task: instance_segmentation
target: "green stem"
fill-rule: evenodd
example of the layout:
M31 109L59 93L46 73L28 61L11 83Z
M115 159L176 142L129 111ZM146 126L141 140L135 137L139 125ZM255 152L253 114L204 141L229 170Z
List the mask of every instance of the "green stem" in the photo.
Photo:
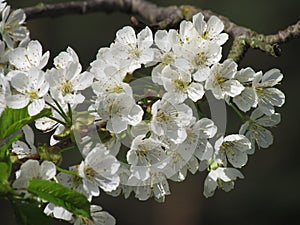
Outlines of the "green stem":
M70 120L70 124L72 124L72 111L71 106L68 102L68 112Z
M66 170L60 167L56 166L57 171L67 174L73 175L79 177L80 177L78 173L74 171Z
M246 116L244 116L241 112L235 105L230 102L227 102L227 103L237 114L241 119L244 123L246 120Z
M51 119L65 126L66 124L66 123L56 118L51 116L47 116L47 118Z
M50 106L52 108L58 113L60 114L58 115L61 115L64 119L64 120L68 121L66 120L67 118L64 112L62 113L60 110L50 103L46 101L46 104Z
M67 151L76 149L75 148L75 146L72 146L64 148L59 151L61 153Z
M62 116L68 124L69 122L70 124L70 120L63 109L62 108L60 104L52 97L51 97L53 101L54 101L56 105L63 115Z

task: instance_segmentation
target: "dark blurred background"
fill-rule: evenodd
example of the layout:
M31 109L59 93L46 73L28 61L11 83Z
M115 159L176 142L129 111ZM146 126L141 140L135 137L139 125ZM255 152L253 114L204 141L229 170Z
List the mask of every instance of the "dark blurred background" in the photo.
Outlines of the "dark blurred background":
M166 203L158 203L153 200L141 202L131 197L125 201L123 197L114 198L103 194L96 200L105 210L110 212L117 220L117 225L220 225L295 225L300 224L300 172L299 123L300 107L299 94L300 75L299 70L300 38L281 45L283 56L276 58L269 56L257 50L249 50L239 67L250 66L256 70L267 70L274 67L278 68L284 73L284 79L280 88L286 95L286 103L283 108L278 110L282 115L282 122L272 131L274 135L274 144L268 149L258 150L255 155L250 157L247 166L241 170L246 178L237 182L234 190L228 193L217 190L214 197L207 199L202 195L205 173L189 174L187 179L182 183L170 183L172 194L166 198ZM38 39L42 44L45 50L50 50L52 58L60 52L70 46L78 53L83 67L87 68L90 62L94 60L99 47L107 46L114 40L115 32L124 26L129 24L130 15L115 13L108 15L101 12L87 15L72 15L51 19L35 19L27 23L30 30L32 39ZM294 0L277 1L271 0L253 0L249 1L233 0L169 0L159 1L154 1L159 5L184 4L189 4L197 6L203 9L208 9L230 18L234 22L262 33L271 34L295 22L300 19L300 0ZM8 203L0 200L0 216L2 225L16 225L15 219ZM12 0L8 3L15 7L31 6L40 2L36 0ZM229 119L229 129L238 129L240 125L237 121L235 116ZM44 3L62 2L57 0L45 0ZM68 223L54 222L55 225Z

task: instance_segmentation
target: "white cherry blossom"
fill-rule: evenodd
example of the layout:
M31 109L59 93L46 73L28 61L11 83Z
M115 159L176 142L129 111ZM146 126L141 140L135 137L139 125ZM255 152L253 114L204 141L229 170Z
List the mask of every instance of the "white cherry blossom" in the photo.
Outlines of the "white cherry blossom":
M166 166L167 162L166 161L167 156L165 151L163 150L161 142L152 138L147 138L143 135L140 135L133 139L130 149L127 153L127 160L131 167L131 171L134 176L138 179L144 181L150 177L151 168L155 167L155 170L158 166L161 169Z
M205 197L209 197L213 196L216 188L218 187L227 192L234 188L234 181L238 178L244 178L244 177L241 172L234 168L228 168L218 167L217 169L213 170L210 171L204 183L204 191L203 193Z
M50 54L48 50L45 54L41 53L43 52L42 47L39 41L34 40L29 42L26 48L24 47L19 47L15 49L12 50L8 55L10 64L14 66L17 70L25 71L29 71L31 68L35 67L41 69L43 69L46 65L48 61Z
M134 99L130 95L124 94L126 93L120 94L113 93L103 97L100 101L98 111L99 115L105 120L107 120L107 124L106 128L113 133L120 133L125 130L126 130L128 125L135 125L141 122L143 114L144 113L141 107L135 103Z
M110 155L106 148L103 146L98 146L88 153L88 154L84 161L81 162L78 169L79 174L83 179L83 186L86 192L93 193L93 196L98 196L100 193L98 187L102 189L107 192L115 190L119 186L120 179L117 173L120 164L114 156Z
M57 69L66 68L69 63L76 63L81 70L81 65L80 65L78 56L74 50L70 47L69 47L64 51L60 52L54 59L53 65L54 63L54 65Z
M34 145L34 135L33 131L30 126L27 125L23 127L22 130L25 136L25 141L26 139L27 145L25 142L21 141L17 141L12 144L12 152L16 154L19 159L30 157L32 155L37 153L36 147Z
M10 87L9 83L7 79L4 75L2 71L0 71L0 117L2 113L6 107L6 97L8 94L9 96L11 92L10 91Z
M10 10L10 6L6 6L1 12L2 16L2 20L0 23L0 32L2 36L2 38L10 49L12 49L15 47L15 43L27 39L29 36L29 32L27 28L23 25L25 21L26 17L25 12L21 9L14 10L12 11Z
M252 85L252 83L255 78L255 77L260 76L261 72L255 73L255 72L252 68L248 67L246 68L241 70L237 72L235 77L239 82L243 84L245 88L244 89L241 93L233 98L233 102L237 105L239 109L245 112L249 111L252 107L256 107L258 102L258 99L256 94L255 89Z
M227 166L227 159L234 167L239 168L243 167L247 162L248 158L247 154L248 152L251 148L251 143L244 135L240 135L234 134L233 135L229 135L225 137L220 137L215 143L215 157L217 161L225 166Z
M221 64L216 64L212 66L210 74L207 80L206 79L205 87L207 90L211 90L216 99L224 99L225 96L228 96L233 97L238 95L244 90L244 86L237 80L236 81L235 77L237 70L237 65L233 60L229 59L227 59Z
M154 67L151 73L151 76L154 83L157 83L162 85L161 74L163 69L167 66L173 65L177 64L175 62L177 57L173 51L174 46L179 45L179 35L176 30L170 29L169 31L163 30L158 30L155 34L155 39L154 37L155 44L158 49L159 50L155 52L156 54L155 58L159 63L158 65Z
M56 174L56 168L55 164L49 161L44 161L40 164L39 165L39 161L30 159L23 163L20 169L16 173L16 179L13 184L13 188L26 188L29 181L33 179L37 179L48 180L52 179Z
M279 113L275 113L269 116L268 115L264 115L264 113L258 108L253 111L248 121L243 124L240 129L239 133L245 135L251 142L251 150L249 150L249 154L253 154L255 151L255 142L260 147L264 148L268 148L273 142L273 136L271 132L267 129L264 127L273 127L280 123L281 118Z
M98 191L91 190L87 189L84 188L83 182L83 178L80 177L72 174L62 173L62 172L57 174L57 179L59 183L67 187L85 195L90 202L92 200L92 196L96 196L98 195ZM69 171L76 172L78 172L78 166L71 166L70 168L69 166Z
M91 67L90 72L94 75L97 80L101 81L104 77L106 79L109 77L106 77L108 71L112 75L114 79L119 80L123 80L129 71L128 67L129 69L128 61L119 59L117 55L115 55L115 50L113 46L113 44L111 48L100 48L97 55L96 60L91 63ZM109 70L107 71L106 69L108 66ZM111 71L113 67L113 74Z
M263 76L261 72L258 76L257 75L253 81L253 86L255 89L257 95L258 101L258 106L265 114L270 115L274 113L275 113L274 105L275 106L280 107L284 104L285 100L285 96L283 92L278 89L273 87L276 85L282 80L283 76L279 70L277 69L272 69L268 71L264 74Z
M148 199L153 196L157 201L162 202L164 201L165 197L165 196L170 194L169 185L165 175L163 173L156 171L151 171L150 174L149 178L143 181L142 181L134 176L130 176L127 183L128 185L133 186L133 190L136 198L142 201L144 201Z
M91 209L90 210L92 219L89 219L85 217L80 217L80 216L75 218L74 225L115 225L116 223L116 222L115 218L108 213L104 211L102 211L102 209L100 206L96 205L91 205Z
M111 47L111 54L113 54L121 60L125 60L127 64L127 72L132 73L136 69L140 68L142 64L146 65L151 62L154 58L154 51L151 47L153 44L153 37L152 32L149 27L144 28L141 32L136 35L134 29L131 27L127 26L116 32L115 43Z
M96 76L97 81L93 82L92 86L94 93L98 95L97 96L98 99L111 93L125 93L130 96L134 95L133 94L132 89L128 83L123 82L123 78L119 76L119 75L116 70L115 67L111 67L107 66L102 72L97 74L97 78Z
M211 16L207 22L207 24L204 20L204 16L200 13L199 13L193 16L193 24L196 30L201 37L205 40L211 41L216 43L220 45L222 45L226 42L228 38L228 34L224 33L220 33L224 30L224 25L222 21L217 17L215 16Z
M49 216L53 216L53 217L58 219L62 219L66 221L71 221L73 217L73 214L64 208L60 206L57 206L51 203L50 203L45 207L44 212L45 214Z
M32 68L27 72L19 72L14 75L11 80L11 86L19 93L12 95L6 96L7 105L12 108L18 109L26 107L28 104L28 112L30 116L35 115L42 111L45 106L45 102L44 97L47 93L49 88L49 84L45 79L45 75L43 71L36 68Z
M179 46L175 46L174 51L177 57L181 58L176 60L175 65L176 67L181 68L187 69L192 73L194 81L203 82L208 78L210 70L209 67L216 63L220 61L222 55L221 52L221 48L217 43L201 41L202 43L194 42L183 44Z
M204 94L204 89L202 84L197 82L192 82L192 79L190 74L182 70L174 70L169 67L171 66L166 66L162 71L161 76L162 74L162 82L164 87L167 92L164 96L172 96L172 98L167 98L173 101L174 99L174 103L182 103L188 98L195 102L202 98Z
M76 62L70 62L64 68L48 70L47 75L47 79L50 85L50 91L53 98L60 100L64 104L68 104L75 105L84 102L84 96L80 92L85 89L91 86L93 81L94 77L90 72L86 72L81 73L81 65Z
M187 137L186 128L191 122L193 118L193 116L191 108L185 104L175 104L171 103L169 99L162 99L164 100L159 100L154 103L151 110L152 118L150 124L151 129L155 134L160 136L164 135L168 137L172 141L176 144L182 143Z
M1 13L7 4L5 1L6 0L0 0L0 13Z
M212 157L213 152L213 148L209 142L208 139L213 137L218 129L211 120L206 118L203 118L190 126L186 128L187 137L183 143L177 145L170 143L167 149L167 153L170 159L166 169L164 169L167 177L173 180L177 181L181 181L185 179L188 170L193 174L198 171L199 165L198 159L201 163L201 161L208 160ZM169 176L172 175L172 177Z

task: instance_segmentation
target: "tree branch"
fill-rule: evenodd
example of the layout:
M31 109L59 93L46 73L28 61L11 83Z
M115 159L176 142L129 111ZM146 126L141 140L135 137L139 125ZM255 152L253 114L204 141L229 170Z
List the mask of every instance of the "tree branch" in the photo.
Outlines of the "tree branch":
M225 28L224 29L234 40L231 50L228 56L238 62L242 59L248 48L256 48L274 56L278 56L280 54L280 50L278 44L286 42L289 40L300 36L300 21L293 25L272 35L259 34L248 28L235 24L225 17L208 10L204 10L191 6L186 5L182 6L174 6L162 7L144 0L92 0L88 1L59 3L57 4L40 4L36 6L25 8L24 10L27 16L28 20L37 18L48 17L55 17L70 14L83 14L95 12L103 12L110 13L118 11L129 14L138 15L149 21L151 27L154 28L165 29L175 27L184 19L190 20L196 13L201 12L204 16L206 20L214 15L220 18L224 24ZM131 20L136 22L134 19Z

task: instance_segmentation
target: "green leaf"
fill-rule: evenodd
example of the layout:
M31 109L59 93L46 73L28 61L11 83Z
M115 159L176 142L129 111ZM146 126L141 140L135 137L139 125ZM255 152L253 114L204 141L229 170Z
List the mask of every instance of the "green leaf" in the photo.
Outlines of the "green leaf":
M5 161L6 157L7 157L7 153L9 153L9 151L8 151L10 146L11 146L13 142L17 141L17 140L23 135L19 134L17 135L12 138L6 143L1 146L0 147L0 161Z
M21 136L22 135L16 135L16 136L12 138L5 144L1 146L0 147L0 182L1 188L0 192L3 193L7 192L9 190L9 186L7 181L11 173L12 167L12 163L10 157L10 153L9 148L13 142L17 141Z
M31 193L41 198L54 204L55 205L63 207L74 214L86 217L91 218L90 213L90 203L84 195L59 184L50 181L44 180L33 179L29 183L27 190Z
M9 166L8 164L4 162L0 162L0 181L7 180L10 174Z
M24 201L13 201L12 203L15 213L17 221L19 225L52 225L51 218L46 215L43 212L40 208L35 205L29 203Z
M15 109L9 108L7 107L3 112L0 118L0 128L1 126L0 133L0 139L3 139L21 128L27 124L28 124L39 118L52 115L51 114L51 110L49 109L45 109L38 114L34 116L29 116L28 112L27 107L20 109Z

